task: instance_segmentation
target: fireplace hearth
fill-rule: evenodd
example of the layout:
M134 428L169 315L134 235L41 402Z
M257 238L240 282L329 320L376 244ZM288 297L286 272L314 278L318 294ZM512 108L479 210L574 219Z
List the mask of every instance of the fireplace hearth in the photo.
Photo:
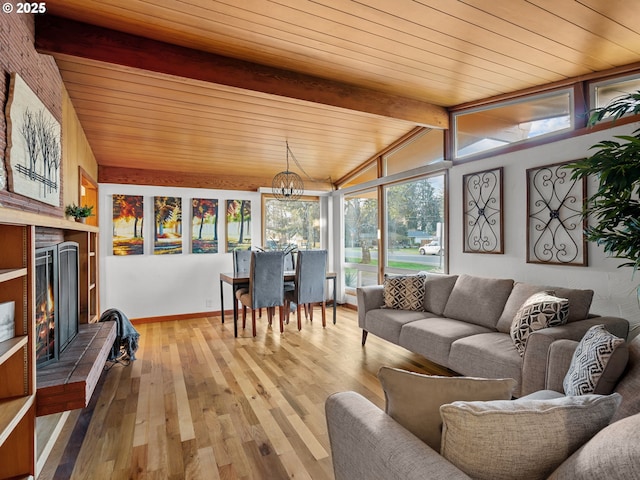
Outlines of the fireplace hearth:
M58 244L36 249L36 266L35 270L36 292L36 366L40 367L58 360L59 356L78 333L79 315L79 248L77 242L63 242Z

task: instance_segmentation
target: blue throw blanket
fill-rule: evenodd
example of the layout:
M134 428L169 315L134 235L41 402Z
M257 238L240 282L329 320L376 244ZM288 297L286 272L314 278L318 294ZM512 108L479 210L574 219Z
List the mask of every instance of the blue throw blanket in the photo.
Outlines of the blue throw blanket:
M125 352L132 361L136 359L135 354L138 348L138 341L140 335L131 323L127 316L118 309L107 309L100 317L100 322L109 321L115 321L117 326L116 338L111 350L108 360L115 361L121 357L121 348L124 348Z

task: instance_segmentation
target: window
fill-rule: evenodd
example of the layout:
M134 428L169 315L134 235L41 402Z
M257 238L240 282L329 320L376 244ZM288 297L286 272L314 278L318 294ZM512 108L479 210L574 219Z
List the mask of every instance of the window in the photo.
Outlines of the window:
M574 125L573 110L573 89L568 89L524 98L459 112L453 114L454 143L454 157L458 159L539 137L572 129Z
M264 210L265 217L263 223L265 227L264 240L264 248L271 249L283 249L290 245L294 245L299 249L320 249L320 203L317 197L309 197L294 201L283 201L264 195Z
M377 162L373 162L372 164L368 166L360 172L350 178L344 183L340 185L340 188L345 188L356 185L364 183L378 178L377 167Z
M391 185L385 187L387 232L386 237L386 264L385 272L396 273L403 271L444 271L445 237L444 216L444 173L433 176Z
M619 97L635 92L640 91L640 74L631 75L592 83L589 88L590 94L591 108L600 108L605 106Z
M348 289L366 285L374 285L378 283L378 257L377 253L378 243L378 201L377 190L364 191L351 195L346 195L344 199L344 220L345 284Z
M384 175L387 176L406 171L415 168L433 163L444 159L444 130L431 130L427 129L398 148L383 156Z

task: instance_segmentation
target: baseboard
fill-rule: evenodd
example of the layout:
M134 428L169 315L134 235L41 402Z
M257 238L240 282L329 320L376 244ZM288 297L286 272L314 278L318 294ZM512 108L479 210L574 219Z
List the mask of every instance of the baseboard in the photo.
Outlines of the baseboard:
M130 319L133 324L142 324L160 322L180 320L184 320L196 318L209 317L216 316L220 316L220 311L211 311L207 312L201 312L182 314L178 314L162 316L146 317L134 318ZM233 310L225 310L225 315L230 315L232 318Z

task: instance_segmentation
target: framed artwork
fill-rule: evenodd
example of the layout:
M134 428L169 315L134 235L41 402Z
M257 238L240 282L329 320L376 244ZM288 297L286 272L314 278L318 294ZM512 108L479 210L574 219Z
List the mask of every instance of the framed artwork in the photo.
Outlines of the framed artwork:
M60 124L35 94L17 73L12 73L6 109L7 121L7 156L6 165L8 176L8 187L10 191L57 207L60 206L61 148L61 131Z
M227 242L226 251L231 252L237 248L242 248L246 249L251 247L251 201L247 200L226 200L226 236Z
M469 253L477 253L500 254L504 253L503 234L503 167L469 174L463 176L463 233L464 239L463 251Z
M181 198L177 197L157 196L154 199L154 254L182 254L182 219Z
M586 198L586 179L578 180L571 179L571 171L566 168L567 162L527 170L527 263L536 263L587 266L587 246L584 231L586 227L586 220L581 213Z
M144 247L143 228L144 218L143 197L135 195L113 195L113 218L112 239L113 255L119 256L140 255L144 254Z
M218 199L212 199L194 198L192 201L192 210L191 253L218 253Z

